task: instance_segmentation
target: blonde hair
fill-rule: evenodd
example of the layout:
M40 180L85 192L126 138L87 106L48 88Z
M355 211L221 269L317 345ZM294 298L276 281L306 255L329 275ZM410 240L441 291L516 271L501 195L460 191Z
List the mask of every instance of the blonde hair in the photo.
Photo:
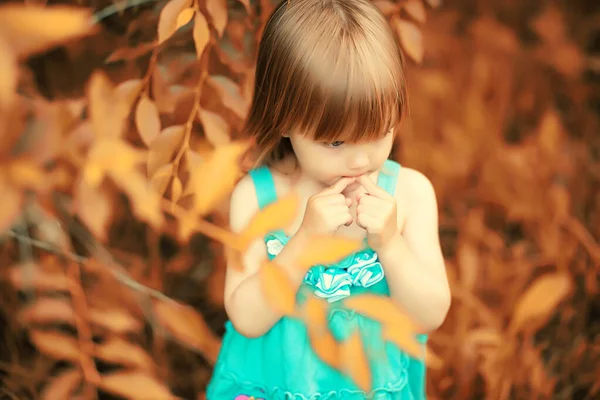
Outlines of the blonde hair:
M259 46L253 98L243 134L255 140L254 166L275 163L294 153L289 140L281 135L298 132L320 141L345 140L355 142L380 138L401 120L406 110L407 100L403 57L392 31L384 16L369 0L284 0L275 10L267 23Z

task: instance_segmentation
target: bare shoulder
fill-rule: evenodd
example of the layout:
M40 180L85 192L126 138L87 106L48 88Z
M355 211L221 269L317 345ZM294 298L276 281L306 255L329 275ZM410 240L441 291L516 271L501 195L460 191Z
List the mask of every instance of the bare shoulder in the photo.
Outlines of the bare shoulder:
M238 232L244 229L248 224L252 218L258 211L259 208L254 183L250 175L245 175L236 185L233 190L230 197L230 227L233 232Z
M435 190L431 181L426 175L419 171L408 167L402 167L399 172L396 191L396 197L399 203L408 210L410 214L417 209L424 209L437 212L437 200Z

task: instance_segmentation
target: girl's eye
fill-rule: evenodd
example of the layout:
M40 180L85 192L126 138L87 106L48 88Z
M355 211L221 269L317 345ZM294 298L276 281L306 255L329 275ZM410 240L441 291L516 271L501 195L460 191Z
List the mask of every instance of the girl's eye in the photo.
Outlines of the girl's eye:
M341 141L333 141L335 142L328 143L324 143L325 146L328 147L338 147L340 146L345 142Z

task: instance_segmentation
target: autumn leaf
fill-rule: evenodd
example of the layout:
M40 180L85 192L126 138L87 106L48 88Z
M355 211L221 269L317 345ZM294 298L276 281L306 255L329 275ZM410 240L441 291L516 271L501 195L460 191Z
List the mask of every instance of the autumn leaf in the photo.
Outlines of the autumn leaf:
M142 95L137 106L135 116L135 124L142 140L147 147L152 143L159 134L161 130L161 124L158 110L154 102L146 95Z
M202 55L210 39L210 33L209 29L208 24L204 15L198 12L195 17L193 32L193 37L195 45L197 57L200 58Z
M417 63L422 63L424 52L422 33L420 29L413 23L396 17L393 22L400 40L400 42L407 55Z
M249 107L248 103L241 94L240 89L237 84L227 77L223 76L212 76L208 77L206 83L215 90L220 98L224 107L234 112L239 118L244 119L247 113Z
M109 363L120 365L127 367L132 367L150 372L152 372L154 368L154 363L151 357L144 349L121 338L117 337L112 337L100 345L95 346L95 357Z
M239 163L239 159L248 148L251 143L248 141L236 141L224 146L219 147L195 170L191 171L191 186L195 191L195 209L199 214L203 215L212 210L215 205L231 192L236 182L241 174L241 169Z
M176 398L169 390L167 386L157 380L157 378L147 373L139 371L120 371L103 375L99 385L101 389L126 398L132 400L146 400L150 399L157 400L172 400Z
M147 172L149 177L153 177L156 172L161 168L172 161L177 152L183 144L183 142L185 131L183 125L174 125L163 129L160 133L150 145L147 161Z
M340 366L342 370L346 375L350 376L359 388L366 392L370 392L372 388L372 376L369 361L366 355L361 336L359 331L354 331L340 346Z
M20 215L21 204L23 199L23 192L14 187L1 176L0 177L0 189L2 206L0 209L0 231L6 231Z
M89 310L88 319L94 325L102 327L114 333L118 334L135 333L140 332L143 328L143 324L129 313L123 308L103 309L93 308Z
M375 294L361 294L359 295L350 297L343 300L344 306L368 318L379 321L385 325L394 324L399 324L405 326L408 331L417 332L416 326L411 320L406 313L402 312L398 305L392 301L389 297Z
M193 7L189 7L182 10L177 17L175 30L177 30L184 26L190 22L194 16L195 13L195 9Z
M338 368L341 360L339 354L341 350L340 345L333 336L328 327L327 309L327 305L324 300L315 298L314 296L310 296L303 305L302 310L302 316L305 322L310 343L317 356L324 362L334 368Z
M334 263L339 261L350 254L359 250L363 247L363 243L359 240L338 236L312 236L308 244L304 249L296 264L301 270L307 270L311 267L318 264L325 265Z
M15 288L22 290L27 287L35 288L37 291L60 292L65 292L69 290L70 284L69 278L63 273L55 273L44 270L35 264L29 263L23 263L10 268L9 273L9 280Z
M18 316L19 321L24 325L41 324L53 324L57 323L68 324L74 327L75 321L75 313L70 302L59 298L43 297L38 299L30 305L19 311Z
M91 9L63 6L56 6L48 7L31 5L27 6L15 4L5 4L0 6L0 36L9 44L21 59L43 51L67 41L93 32Z
M175 33L178 28L178 17L183 10L191 6L192 2L191 0L170 0L163 8L159 16L158 27L158 43L161 44L170 38Z
M273 309L286 315L293 315L295 310L295 292L288 276L281 266L273 263L266 263L260 270L259 275L263 292L269 301Z
M250 2L249 0L238 0L244 7L245 8L248 15L252 15L252 11L251 7Z
M47 177L44 170L29 160L21 158L22 159L16 159L11 162L6 169L6 172L9 178L16 187L32 190L43 190L45 182L47 184Z
M18 66L16 57L13 51L0 35L0 107L5 107L13 101L17 85L18 77Z
M74 203L75 207L74 211L78 215L89 230L101 241L105 241L107 237L107 232L112 212L112 205L111 200L106 191L102 186L96 186L90 183L85 179L79 179L75 188L75 199Z
M425 7L422 0L408 0L403 6L404 10L416 21L420 23L426 23L426 12Z
M167 163L156 170L150 181L153 187L161 197L164 194L173 175L173 163Z
M122 136L124 128L124 122L130 112L131 101L130 97L122 98L118 96L123 92L118 92L105 73L97 71L93 74L88 83L87 94L89 101L89 110L93 131L97 138L118 138Z
M547 274L538 278L519 299L515 307L510 326L511 331L515 332L524 329L530 330L542 324L556 309L561 302L571 293L573 284L569 276L566 273L558 272L551 274ZM526 323L532 324L526 327Z
M160 227L164 221L161 205L161 198L153 189L151 185L140 172L134 171L111 171L111 179L126 193L130 200L132 205L134 214L142 220L146 221L156 228Z
M208 0L206 4L207 11L211 18L212 24L220 37L222 36L228 21L228 11L227 0Z
M42 331L38 330L32 330L29 334L31 342L37 347L40 352L57 360L61 360L75 362L79 362L80 356L80 352L77 340L73 337L55 332Z
M51 400L72 399L76 398L75 392L80 386L83 376L80 370L71 368L62 372L57 376L50 379L43 388L40 395L41 400Z
M258 237L262 237L269 232L287 227L293 223L298 214L299 202L298 194L294 193L284 197L275 202L270 204L254 216L248 225L244 230L241 235L246 243L249 243Z
M220 347L220 339L214 335L200 314L191 307L182 305L173 301L155 301L154 305L154 309L160 322L169 330L174 337L189 346L201 352L209 360L214 363L216 360Z

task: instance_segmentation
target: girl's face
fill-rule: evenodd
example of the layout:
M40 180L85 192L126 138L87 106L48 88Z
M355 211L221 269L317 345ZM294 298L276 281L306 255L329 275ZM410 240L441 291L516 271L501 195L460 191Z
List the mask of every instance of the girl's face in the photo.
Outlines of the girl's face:
M290 134L290 140L299 164L303 173L325 185L330 185L339 179L346 176L353 177L378 171L388 157L392 148L394 137L392 128L384 137L373 141L354 143L347 143L342 141L324 142L316 141L308 137L298 134Z

